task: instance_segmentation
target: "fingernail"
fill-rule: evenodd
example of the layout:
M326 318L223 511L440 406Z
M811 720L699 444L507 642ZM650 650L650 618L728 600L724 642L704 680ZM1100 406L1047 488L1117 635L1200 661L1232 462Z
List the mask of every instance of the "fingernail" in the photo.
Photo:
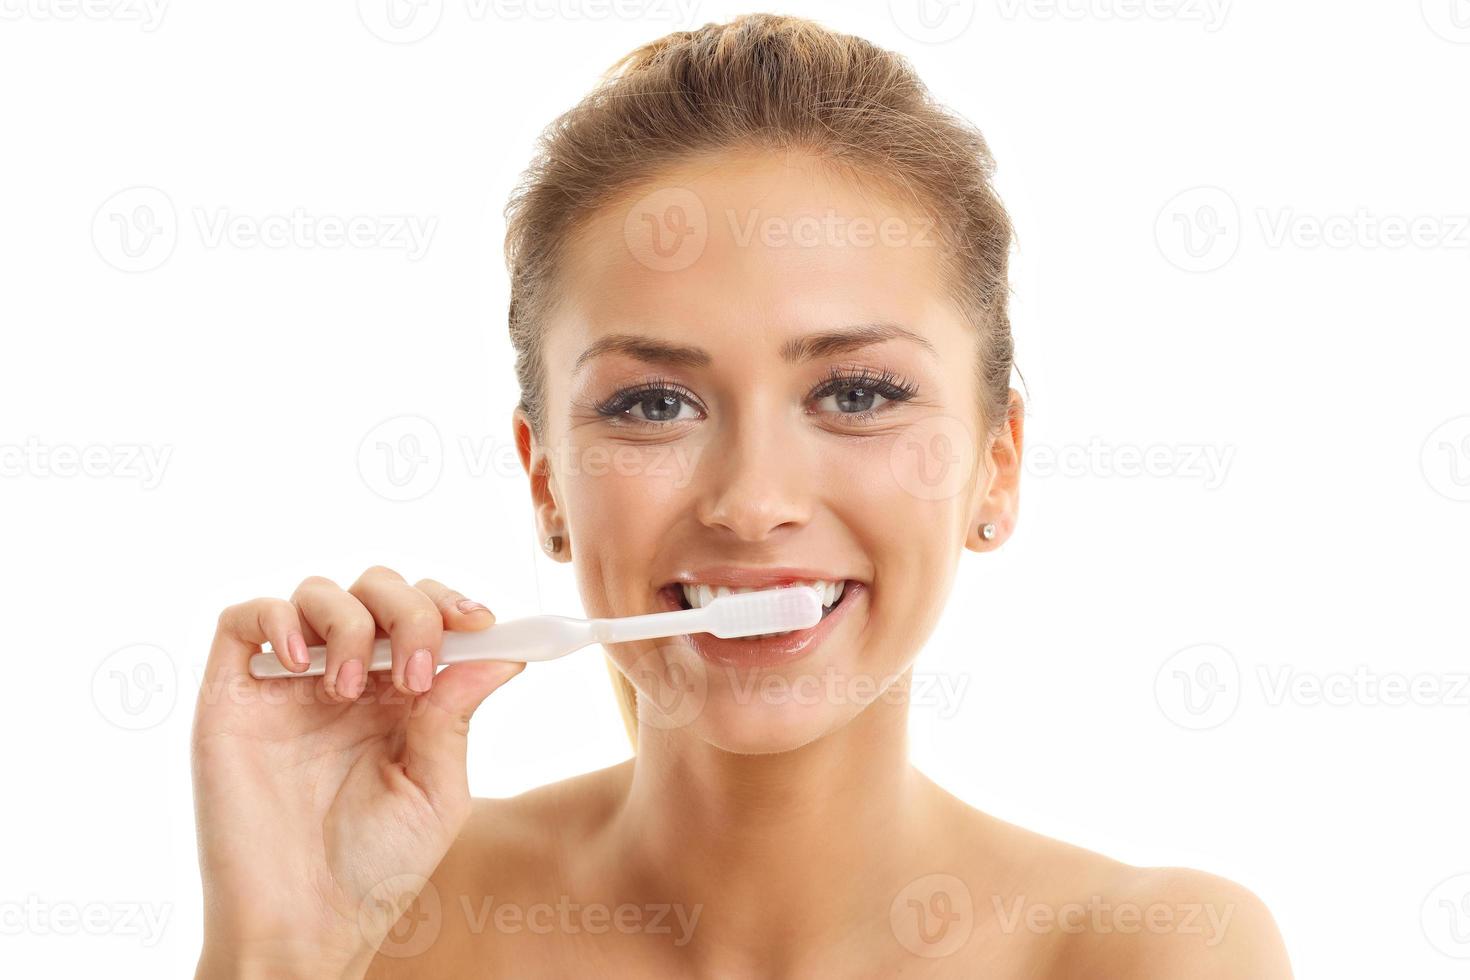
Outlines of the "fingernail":
M349 660L340 667L337 675L336 684L338 693L349 699L355 699L360 695L365 686L365 679L363 667L360 661L354 660Z
M458 600L456 604L459 611L466 614L470 614L479 611L488 611L484 605L468 598Z
M413 653L409 659L405 669L405 678L407 686L416 693L423 693L429 690L433 678L432 655L428 649L419 649Z
M291 633L287 639L288 653L291 660L295 663L301 665L309 665L310 659L304 638L298 633Z

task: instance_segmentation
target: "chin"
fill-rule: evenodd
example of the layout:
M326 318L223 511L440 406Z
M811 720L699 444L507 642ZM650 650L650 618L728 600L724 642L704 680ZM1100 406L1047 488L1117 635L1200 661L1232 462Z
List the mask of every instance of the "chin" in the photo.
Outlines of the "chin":
M664 731L735 754L762 755L794 751L846 727L883 696L907 667L900 664L884 667L868 666L860 651L844 644L829 644L796 662L779 667L746 668L710 663L687 644L669 641L641 657L642 668L633 672L640 692L640 726L652 731Z
M687 735L726 752L742 755L770 755L797 750L841 729L862 709L863 705L817 704L751 704L712 695L699 719L687 728Z

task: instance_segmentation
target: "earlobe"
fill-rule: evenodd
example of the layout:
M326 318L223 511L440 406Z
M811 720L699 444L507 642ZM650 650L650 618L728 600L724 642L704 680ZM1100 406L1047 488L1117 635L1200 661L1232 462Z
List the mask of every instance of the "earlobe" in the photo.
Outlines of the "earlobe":
M517 407L512 416L513 439L523 468L529 478L532 499L538 522L541 527L553 527L561 522L557 514L556 496L551 487L550 460L537 446L534 432L523 410ZM569 539L563 534L547 533L541 540L543 551L557 560L566 560L570 554Z
M970 550L978 552L986 552L991 551L998 547L1002 542L999 525L994 522L980 521L971 524L972 534L967 537L965 546Z
M1005 423L990 441L987 448L990 471L988 484L972 518L971 535L967 535L966 547L978 552L992 551L1001 546L1008 538L1014 526L1018 503L1022 462L1024 404L1018 391L1010 389Z

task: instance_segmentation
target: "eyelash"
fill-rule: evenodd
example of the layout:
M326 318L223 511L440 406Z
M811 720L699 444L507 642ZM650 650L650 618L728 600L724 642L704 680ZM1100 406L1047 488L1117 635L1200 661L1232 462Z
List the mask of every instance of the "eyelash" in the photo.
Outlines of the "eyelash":
M859 389L871 391L884 398L886 403L894 404L910 400L918 394L918 386L886 368L876 373L864 367L848 368L832 367L825 378L813 391L811 397L824 398L838 391ZM836 413L846 422L867 423L887 409L880 407L859 412L847 413Z
M672 394L704 411L697 398L684 386L671 380L655 377L633 387L622 389L593 407L599 415L625 423L648 426L667 426L669 422L654 422L625 415L629 409L641 401L655 394Z
M876 373L867 368L833 368L809 393L809 400L825 398L837 392L856 389L870 391L884 398L886 403L898 403L910 400L918 394L918 387L892 371L884 369ZM686 387L672 380L656 377L629 388L623 389L593 407L599 415L626 424L650 427L662 427L672 424L631 417L626 413L642 400L657 394L672 394L703 412L703 408L698 399ZM867 423L887 408L880 407L859 412L833 412L846 422Z

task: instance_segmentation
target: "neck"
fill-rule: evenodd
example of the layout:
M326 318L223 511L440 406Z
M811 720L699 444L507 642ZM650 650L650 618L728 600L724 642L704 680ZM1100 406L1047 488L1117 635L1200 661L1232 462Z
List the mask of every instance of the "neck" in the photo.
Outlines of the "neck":
M703 906L698 928L700 947L758 951L768 957L781 958L781 937L789 937L793 952L825 937L850 935L854 924L887 912L887 903L922 848L926 781L912 769L906 755L907 708L903 698L879 698L836 731L792 751L761 755L740 755L721 750L682 731L641 730L631 783L617 834L625 868L634 875L633 888L666 901ZM907 687L907 674L895 683Z

